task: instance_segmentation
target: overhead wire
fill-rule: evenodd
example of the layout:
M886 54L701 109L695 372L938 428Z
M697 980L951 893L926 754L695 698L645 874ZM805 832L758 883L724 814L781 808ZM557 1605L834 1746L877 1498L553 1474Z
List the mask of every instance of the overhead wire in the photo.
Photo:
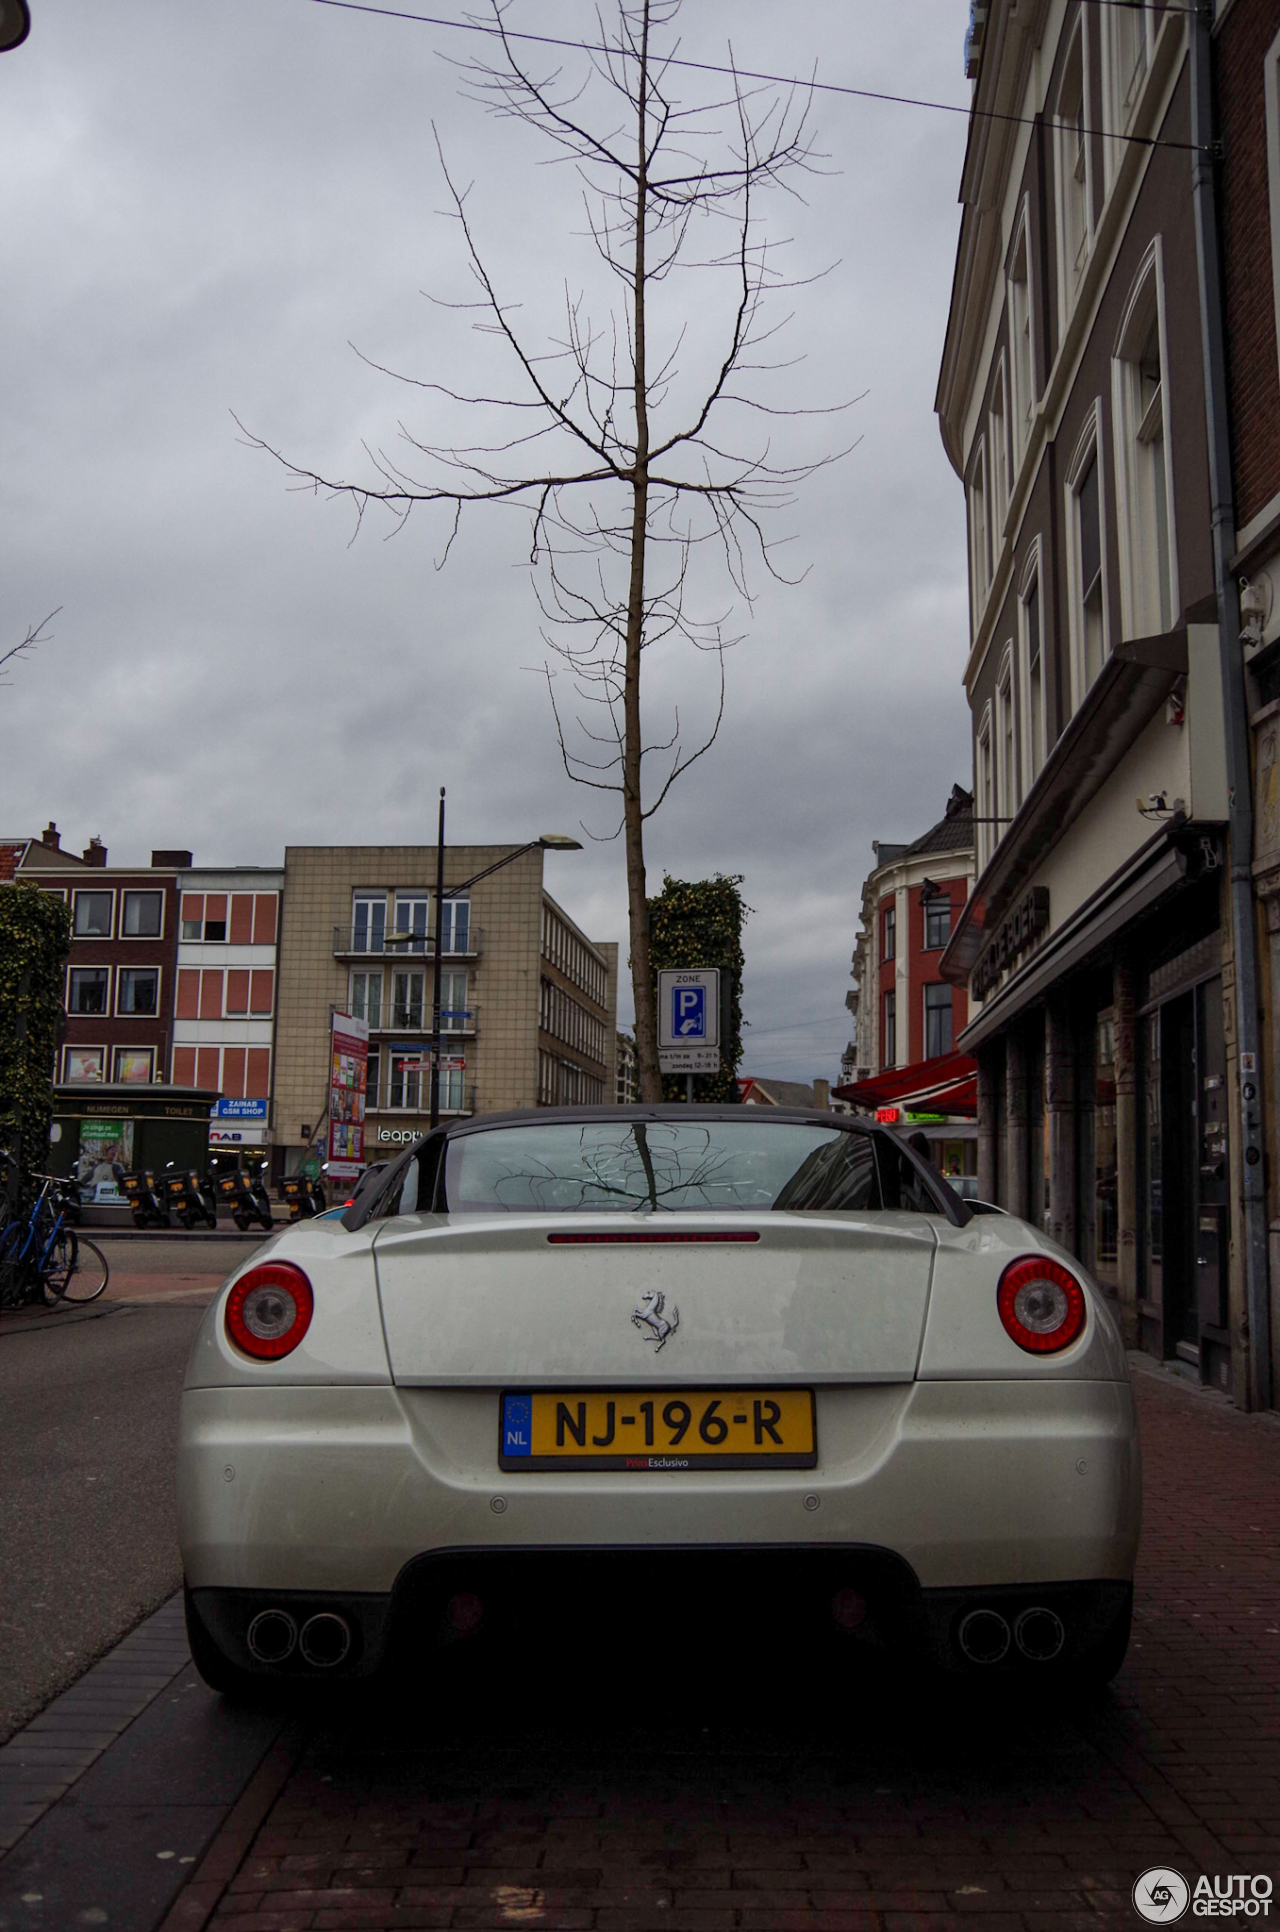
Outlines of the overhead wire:
M936 111L1011 125L1036 126L1043 118L960 104L935 101L813 79L808 80L676 56L663 56L662 65L731 78ZM618 49L576 39L515 30L371 4L371 0L310 0L310 3L341 10L567 50L608 55ZM1080 136L1193 153L1210 151L1193 142L1086 127L1050 119L1042 123ZM1146 11L1155 0L1090 0L1090 4L1119 6L1130 11ZM1190 15L1198 10L1193 6L1172 5L1159 10Z

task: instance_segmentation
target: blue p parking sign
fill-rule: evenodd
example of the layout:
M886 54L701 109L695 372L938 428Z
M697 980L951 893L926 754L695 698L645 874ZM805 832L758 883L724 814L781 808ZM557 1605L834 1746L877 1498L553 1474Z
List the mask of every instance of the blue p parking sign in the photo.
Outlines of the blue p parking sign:
M672 1002L671 1035L674 1040L704 1040L707 1032L706 986L695 984L670 988Z

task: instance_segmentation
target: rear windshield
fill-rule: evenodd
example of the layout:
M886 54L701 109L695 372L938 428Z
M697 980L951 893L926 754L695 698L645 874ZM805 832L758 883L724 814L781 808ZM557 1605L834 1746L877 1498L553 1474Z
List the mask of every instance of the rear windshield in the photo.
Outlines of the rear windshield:
M449 1212L654 1210L863 1210L889 1206L936 1213L944 1210L898 1147L887 1140L877 1160L877 1139L863 1131L757 1120L696 1123L656 1121L534 1123L457 1136L449 1141L445 1164L445 1205Z

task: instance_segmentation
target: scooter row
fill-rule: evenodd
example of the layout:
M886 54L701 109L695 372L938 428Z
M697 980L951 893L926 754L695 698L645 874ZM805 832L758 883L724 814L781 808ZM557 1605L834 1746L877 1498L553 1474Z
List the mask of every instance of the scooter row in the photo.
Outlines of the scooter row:
M179 1169L170 1162L161 1176L146 1168L125 1172L119 1183L130 1205L135 1227L172 1227L175 1219L187 1231L200 1226L216 1228L219 1208L228 1213L239 1231L256 1224L268 1230L275 1224L261 1166L246 1174L238 1168L201 1179L195 1170ZM323 1186L304 1177L289 1178L284 1185L291 1223L325 1211L326 1203Z

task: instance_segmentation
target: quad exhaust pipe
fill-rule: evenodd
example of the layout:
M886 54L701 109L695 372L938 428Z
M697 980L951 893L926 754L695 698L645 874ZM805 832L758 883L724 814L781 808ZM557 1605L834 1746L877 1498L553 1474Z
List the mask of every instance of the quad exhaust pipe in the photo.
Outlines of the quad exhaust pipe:
M250 1623L246 1635L247 1648L256 1661L264 1665L277 1666L286 1662L296 1650L307 1665L318 1670L332 1669L346 1660L352 1646L352 1630L346 1618L332 1611L317 1612L306 1619L300 1629L291 1613L279 1608L269 1608L257 1613Z
M1053 1661L1061 1654L1066 1642L1066 1628L1056 1612L1045 1606L1031 1606L1018 1613L1012 1625L999 1611L989 1607L973 1609L961 1620L956 1635L957 1644L967 1661L979 1667L1002 1663L1014 1647L1028 1662L1041 1663Z

